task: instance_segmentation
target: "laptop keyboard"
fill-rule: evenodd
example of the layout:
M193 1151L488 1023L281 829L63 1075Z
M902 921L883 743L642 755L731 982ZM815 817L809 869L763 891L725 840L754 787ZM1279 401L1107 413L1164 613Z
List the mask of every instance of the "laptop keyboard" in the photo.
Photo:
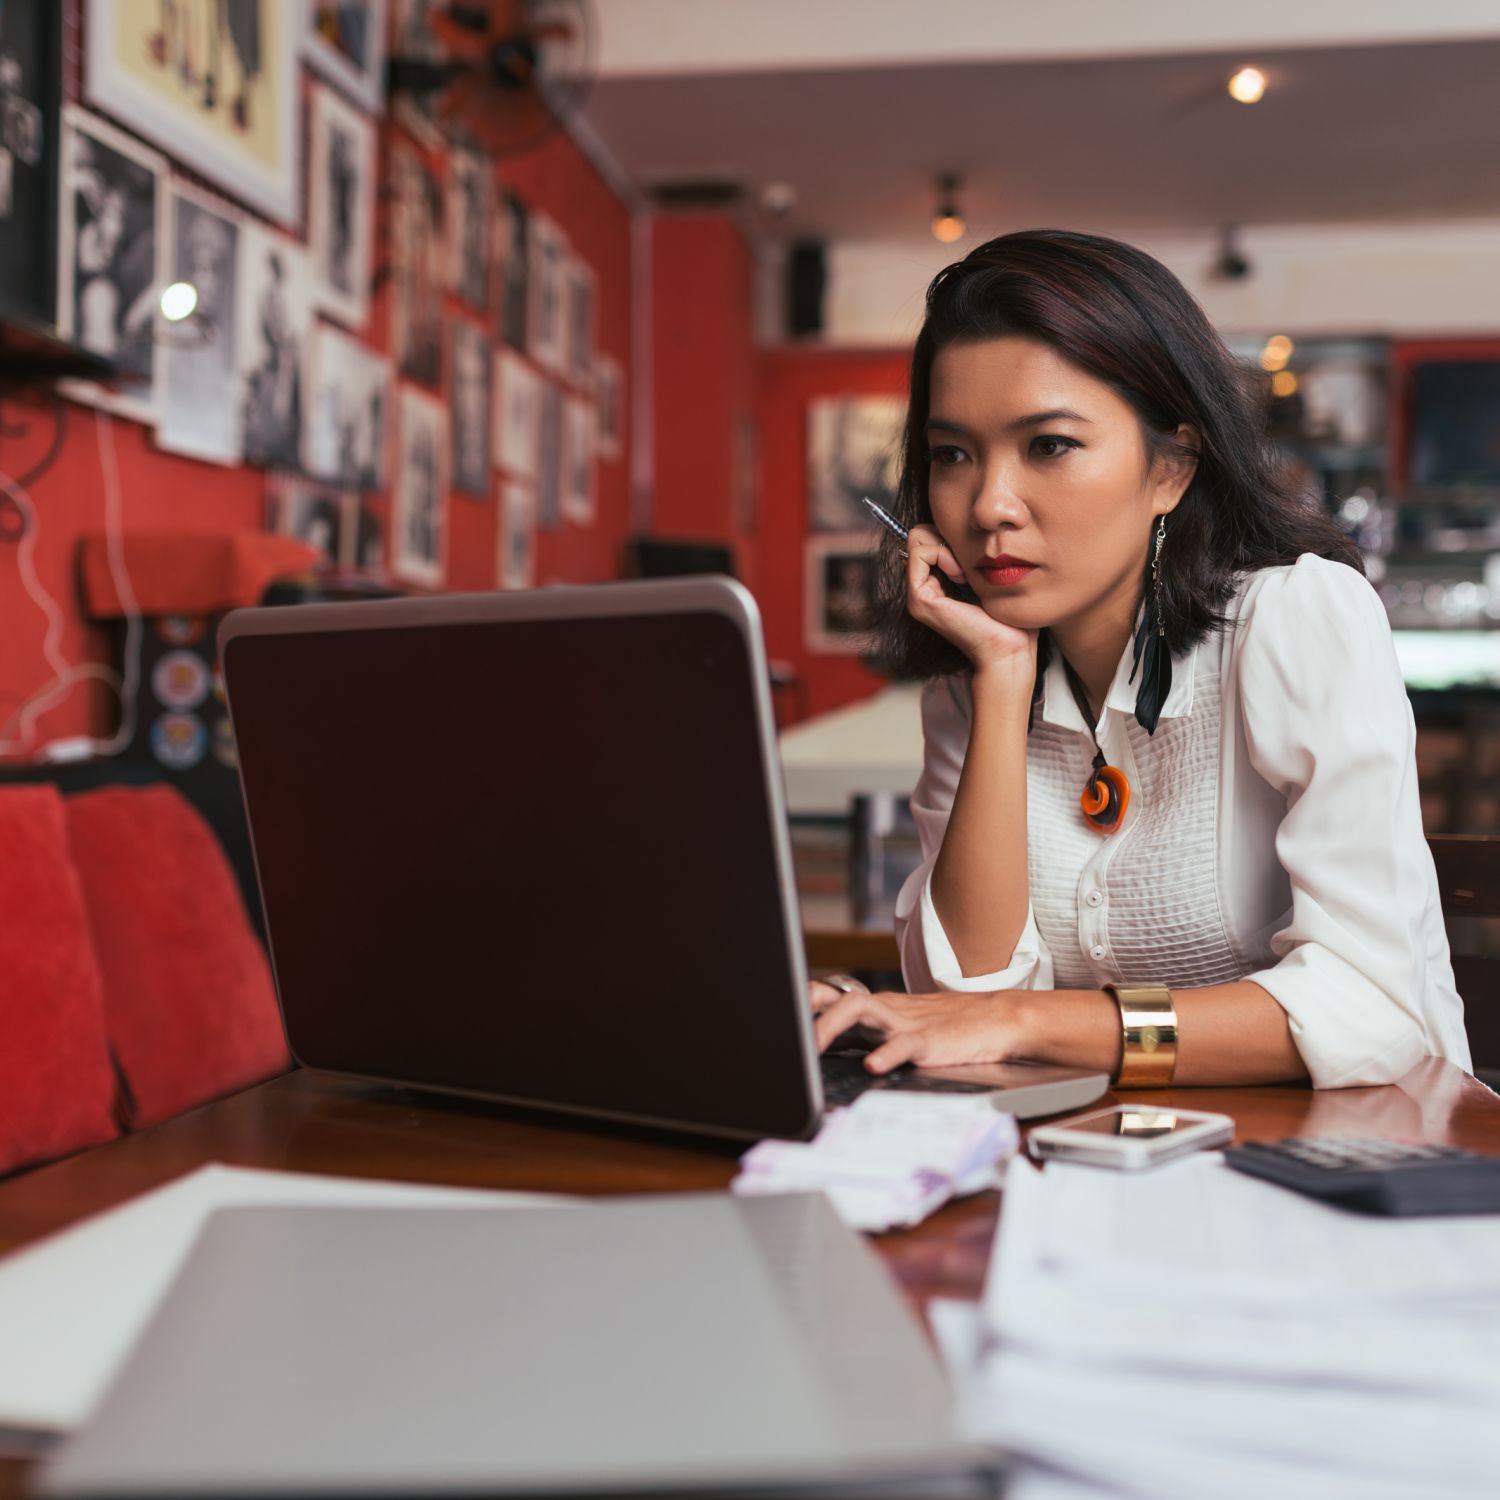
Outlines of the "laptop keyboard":
M831 1053L820 1059L825 1105L828 1109L849 1104L869 1089L898 1089L906 1091L960 1093L992 1092L995 1085L926 1076L907 1064L884 1075L871 1074L865 1067L863 1053Z

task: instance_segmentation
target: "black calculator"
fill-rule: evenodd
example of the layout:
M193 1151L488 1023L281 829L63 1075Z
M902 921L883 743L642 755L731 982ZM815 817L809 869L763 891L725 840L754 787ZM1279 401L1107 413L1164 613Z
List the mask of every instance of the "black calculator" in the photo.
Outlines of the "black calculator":
M1308 1137L1284 1139L1274 1143L1248 1143L1224 1149L1225 1163L1242 1172L1341 1207L1372 1214L1400 1216L1500 1213L1500 1159L1452 1147L1365 1138Z

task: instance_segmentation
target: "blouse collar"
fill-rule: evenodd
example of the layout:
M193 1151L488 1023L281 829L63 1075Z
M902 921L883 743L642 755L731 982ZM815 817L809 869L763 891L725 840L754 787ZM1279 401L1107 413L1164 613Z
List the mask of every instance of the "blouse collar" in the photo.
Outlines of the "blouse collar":
M1054 648L1043 681L1042 719L1046 722L1082 734L1089 732L1070 691L1062 654ZM1161 719L1185 717L1192 712L1197 645L1173 660L1173 681L1161 713ZM1139 673L1134 684L1130 680L1134 643L1133 632L1125 647L1104 702L1104 716L1112 710L1128 718L1133 718L1140 681Z

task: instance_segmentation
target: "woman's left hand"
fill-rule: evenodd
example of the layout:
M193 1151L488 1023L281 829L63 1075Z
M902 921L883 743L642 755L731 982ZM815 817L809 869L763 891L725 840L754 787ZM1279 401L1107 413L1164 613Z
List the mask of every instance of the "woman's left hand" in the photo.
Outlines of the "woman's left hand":
M814 985L811 999L816 1018L815 1035L820 1053L850 1028L860 1027L884 1040L865 1059L872 1072L885 1073L907 1062L920 1066L946 1066L1015 1060L1026 1055L1020 1009L1010 992L917 994L889 993L872 994L844 993L823 985Z

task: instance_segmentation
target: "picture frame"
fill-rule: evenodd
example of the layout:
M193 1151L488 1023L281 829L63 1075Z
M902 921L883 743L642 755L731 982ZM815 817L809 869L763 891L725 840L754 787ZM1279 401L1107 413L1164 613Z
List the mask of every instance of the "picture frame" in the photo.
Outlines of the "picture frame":
M391 342L398 372L433 388L440 386L442 369L442 297L443 293L442 198L438 179L415 148L401 144L391 152L395 200L391 209L394 216Z
M318 548L325 560L317 566L320 572L344 571L353 567L355 561L357 524L359 512L358 497L338 487L285 470L267 472L267 526L272 533L294 537Z
M156 427L156 445L165 451L231 467L243 461L238 358L240 332L237 311L245 221L230 205L174 179L168 189L167 283L185 281L193 285L199 298L191 319L179 328L169 326L157 348L163 359L162 407Z
M372 115L384 113L387 21L387 0L305 0L302 54L311 67Z
M376 132L372 121L326 85L312 88L309 127L307 244L312 275L310 289L314 307L359 333L368 326L377 194Z
M57 314L59 335L118 363L120 378L110 386L84 381L60 382L63 393L154 427L161 411L161 359L156 336L168 231L167 171L164 157L77 105L63 109L60 142Z
M448 347L448 382L451 440L451 473L453 489L475 499L492 499L492 396L493 362L488 338L483 328L463 317L449 318Z
M875 537L866 530L810 536L805 543L804 634L807 650L823 654L861 655L871 650L877 621L876 607L879 555Z
M600 460L610 462L618 461L622 457L625 416L624 405L624 372L620 361L607 354L601 353L596 356L593 384L596 412L596 451Z
M567 353L568 243L564 232L549 216L534 212L530 217L528 237L529 304L527 316L528 351L535 362L549 374L558 375L563 372Z
M86 0L84 87L86 99L240 201L285 225L298 224L300 67L298 50L305 18L299 2L222 8L215 0L179 0L169 8L148 0Z
M842 395L811 400L807 408L807 485L809 530L834 532L849 531L876 524L860 501L865 495L891 511L900 468L900 447L907 403L894 395Z
M511 475L535 481L540 470L541 412L543 379L522 356L510 349L501 348L494 355L494 403L492 456L496 467Z
M597 504L594 441L594 407L585 397L569 395L564 397L562 410L561 511L563 519L578 525L592 525L596 517Z
M62 7L54 5L0 6L0 317L10 316L47 327L57 322L58 196L60 157Z
M389 359L332 324L320 323L313 327L308 379L306 467L314 476L367 494L383 490L386 483L392 376Z
M247 221L241 239L236 303L237 335L238 398L245 463L301 471L305 462L304 445L307 422L307 372L313 324L306 253L302 245L259 221Z
M591 387L594 374L597 337L599 283L595 270L584 259L574 256L567 260L565 274L565 345L564 360L566 377L575 388L587 392Z
M446 231L447 241L447 286L457 297L480 314L490 311L491 237L495 229L495 193L491 159L476 151L454 150L448 160Z
M403 384L398 390L398 443L392 519L392 572L396 578L427 588L439 589L444 581L448 499L448 462L447 413L441 401L428 393Z
M526 589L534 586L536 570L536 496L533 487L523 481L507 479L502 482L498 534L497 579L501 589Z

